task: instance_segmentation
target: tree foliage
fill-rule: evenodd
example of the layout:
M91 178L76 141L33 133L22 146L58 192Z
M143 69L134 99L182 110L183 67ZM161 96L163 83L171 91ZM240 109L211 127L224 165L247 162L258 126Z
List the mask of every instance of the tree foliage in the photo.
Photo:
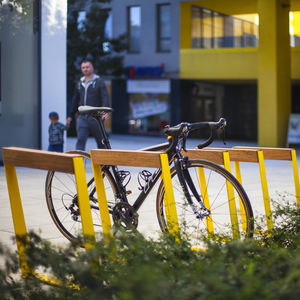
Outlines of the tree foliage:
M105 34L105 28L106 22L109 16L109 10L107 5L111 0L92 0L88 1L78 0L68 0L68 18L67 41L67 53L68 75L69 81L74 83L75 79L80 75L80 64L83 59L88 59L92 61L96 72L103 76L108 76L117 77L123 75L123 55L126 48L126 40L125 36L120 36L117 38L113 39ZM85 18L79 26L78 22L79 12L85 12Z
M184 240L180 243L174 241L174 237L165 234L156 240L146 239L137 232L127 233L122 231L107 247L103 241L98 242L95 248L87 252L80 247L80 243L61 248L53 246L49 241L42 240L38 235L31 233L29 237L29 247L26 252L28 261L34 268L55 276L60 280L60 285L48 285L34 277L24 278L17 276L18 268L18 259L15 255L0 245L0 256L5 256L5 263L0 269L0 281L1 299L118 299L124 300L137 299L176 299L180 300L189 299L228 299L232 300L249 299L284 299L300 299L300 241L299 236L300 212L299 208L284 207L278 209L274 215L276 219L274 231L267 233L264 238L257 238L242 240L220 241L205 240L207 251L193 251L189 246L188 240ZM269 243L264 243L267 237Z

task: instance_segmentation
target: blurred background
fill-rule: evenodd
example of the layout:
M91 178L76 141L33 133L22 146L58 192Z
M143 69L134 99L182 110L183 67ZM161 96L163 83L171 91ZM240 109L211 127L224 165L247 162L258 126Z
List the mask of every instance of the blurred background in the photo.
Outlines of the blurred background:
M290 123L297 136L300 110L300 0L251 0L247 1L231 0L200 0L196 1L174 0L170 1L162 0L85 0L0 0L0 146L16 146L46 149L48 140L49 111L57 111L63 124L70 109L75 83L81 77L80 64L84 58L94 62L95 72L105 79L114 112L106 127L110 134L161 135L163 127L169 124L174 125L182 121L192 122L216 120L223 116L228 120L227 139L256 142L261 146L281 147L298 143L297 139L288 141ZM75 121L68 132L69 137L75 137Z

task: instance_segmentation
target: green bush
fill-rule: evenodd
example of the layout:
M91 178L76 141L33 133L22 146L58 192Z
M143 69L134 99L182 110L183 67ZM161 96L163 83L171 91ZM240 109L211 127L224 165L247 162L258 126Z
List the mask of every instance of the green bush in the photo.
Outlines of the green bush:
M300 262L299 237L300 215L297 207L278 207L274 214L275 226L274 230L262 236L256 236L252 239L217 242L210 240L205 240L207 250L203 252L191 251L188 242L184 240L180 243L175 242L174 237L164 234L157 240L148 240L138 233L121 233L108 247L102 242L98 242L95 248L87 252L80 247L80 243L63 248L56 247L33 233L29 233L29 246L27 250L28 261L36 270L56 276L62 283L58 286L46 284L34 277L30 278L24 278L19 275L19 265L17 256L1 246L0 254L5 257L6 263L0 271L0 299L143 299L280 299L298 299L300 295Z

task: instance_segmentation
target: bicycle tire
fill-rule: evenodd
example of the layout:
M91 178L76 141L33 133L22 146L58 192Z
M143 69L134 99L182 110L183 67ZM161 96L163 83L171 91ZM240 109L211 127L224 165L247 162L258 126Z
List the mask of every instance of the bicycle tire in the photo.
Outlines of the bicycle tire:
M171 175L179 226L181 232L184 232L192 247L201 247L203 234L212 237L233 235L228 202L227 185L232 187L237 201L234 201L243 207L245 212L243 215L244 219L243 224L244 233L243 236L249 237L253 236L254 224L252 208L247 195L242 186L233 175L222 167L212 162L203 160L189 160L187 164L188 169L197 190L202 199L205 195L209 201L210 205L211 216L212 222L208 225L208 217L197 219L195 214L185 198L182 187L180 185L175 167L171 168ZM156 207L158 221L162 231L168 231L164 203L164 184L161 182L157 192ZM206 187L201 194L199 175L199 167L205 175L205 177ZM236 204L238 215L238 228L242 230L240 213L241 208ZM240 201L237 200L237 195L240 195ZM197 203L195 199L193 203ZM198 203L198 210L200 205Z
M75 175L60 172L48 171L46 179L45 187L46 201L49 212L54 223L59 230L65 237L71 241L77 240L79 235L82 235L82 229L77 198L77 192L75 180ZM90 197L90 202L93 207L91 210L93 219L95 233L97 241L100 238L102 230L101 221L93 177L92 167L89 153L83 151L75 150L67 152L68 153L81 155L84 159L85 170L86 174L88 189ZM113 207L117 201L114 196L117 194L117 187L114 178L108 169L102 170L103 174L104 184L109 207Z

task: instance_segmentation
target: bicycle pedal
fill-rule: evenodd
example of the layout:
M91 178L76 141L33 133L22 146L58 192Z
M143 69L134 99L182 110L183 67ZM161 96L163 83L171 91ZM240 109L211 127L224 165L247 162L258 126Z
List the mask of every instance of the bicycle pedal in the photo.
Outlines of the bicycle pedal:
M127 192L126 190L126 195L129 195L133 193L131 192L133 191L129 190Z

